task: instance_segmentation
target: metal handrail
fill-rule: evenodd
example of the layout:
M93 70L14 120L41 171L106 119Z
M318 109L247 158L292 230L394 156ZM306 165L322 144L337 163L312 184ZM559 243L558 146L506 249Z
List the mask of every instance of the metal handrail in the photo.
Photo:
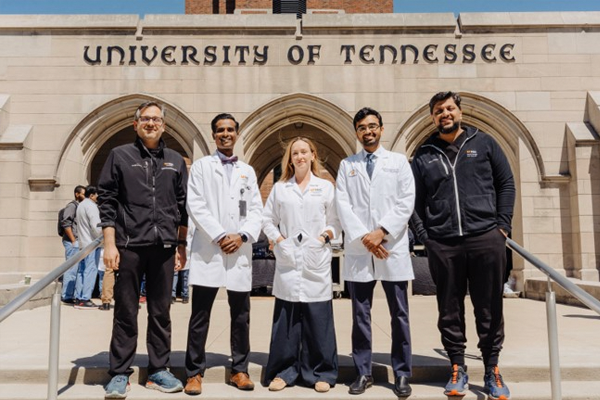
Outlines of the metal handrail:
M563 276L540 260L511 239L508 237L506 242L507 246L533 265L555 282L580 301L586 306L600 315L600 301L582 289L570 280Z
M55 281L68 270L82 260L89 254L102 244L103 240L102 235L87 246L78 252L55 269L42 278L21 294L0 309L0 322L1 322L21 307L36 295L49 285Z
M68 270L77 264L93 251L101 245L103 241L103 237L101 236L88 245L37 282L6 305L0 311L0 322L1 322L16 311L34 296L40 292L55 281ZM58 396L59 347L60 345L60 317L61 295L60 285L57 285L51 301L50 336L49 345L49 358L48 377L47 400L56 400Z
M548 290L546 294L546 307L549 353L551 388L552 400L562 400L561 386L560 363L558 340L558 328L556 312L556 294L552 289L551 280L553 280L568 292L592 310L600 314L600 302L568 279L564 277L527 251L511 239L507 237L506 245L549 277L548 278Z

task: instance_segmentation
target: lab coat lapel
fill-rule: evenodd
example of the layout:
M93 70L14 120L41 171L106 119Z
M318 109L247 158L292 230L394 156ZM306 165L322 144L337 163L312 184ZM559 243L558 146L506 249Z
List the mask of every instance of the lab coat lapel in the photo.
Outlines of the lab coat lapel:
M380 154L376 156L375 161L375 165L371 180L374 181L378 175L378 174L383 168L387 161L388 156L387 152L380 152Z
M233 188L238 187L238 181L240 180L242 172L242 168L240 166L238 162L237 162L233 165L232 170L231 176L230 187Z
M212 157L211 162L211 164L216 175L220 177L222 179L227 179L226 174L224 168L221 163L219 156L215 153Z
M365 179L369 183L370 179L366 170L366 166L365 153L360 151L359 155L360 155L356 161L352 163L352 169L358 172L364 180Z

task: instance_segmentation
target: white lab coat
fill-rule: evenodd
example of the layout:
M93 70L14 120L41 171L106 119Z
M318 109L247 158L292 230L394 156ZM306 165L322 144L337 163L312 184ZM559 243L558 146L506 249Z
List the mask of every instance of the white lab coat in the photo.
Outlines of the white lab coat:
M403 281L415 279L410 257L407 225L414 208L415 191L413 175L409 163L404 155L388 151L380 147L375 153L376 159L372 179L370 179L366 170L366 151L364 150L343 160L340 165L336 183L336 201L338 213L345 235L343 279L355 282L367 282L375 280L394 281ZM384 245L390 256L384 260L376 259L362 243L361 237L379 227L383 227L390 233L384 237L387 241Z
M240 161L236 162L232 169L231 183L217 153L195 161L192 166L188 183L187 204L188 213L196 228L192 241L191 248L189 284L211 287L225 287L229 290L245 292L251 290L252 280L252 243L256 241L260 233L262 221L262 204L255 172L252 167ZM226 233L240 233L245 232L249 237L248 243L243 243L238 252L228 255L222 252L216 240ZM240 216L239 200L245 200L247 209L246 217Z
M331 269L332 251L330 245L323 245L318 238L324 231L331 230L336 238L340 230L334 199L334 186L329 182L311 174L310 181L302 193L293 176L288 182L276 182L269 196L263 214L263 229L268 238L274 242L282 235L285 239L273 247L276 258L276 267L273 285L273 295L280 299L292 302L315 302L332 300L332 286ZM298 240L298 234L302 234L302 241Z

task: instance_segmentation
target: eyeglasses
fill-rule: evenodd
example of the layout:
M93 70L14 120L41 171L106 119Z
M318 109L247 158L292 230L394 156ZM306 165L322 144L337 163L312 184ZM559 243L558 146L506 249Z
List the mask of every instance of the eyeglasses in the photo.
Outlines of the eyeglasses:
M228 133L232 133L236 132L236 131L235 127L221 127L217 128L215 133L222 133L226 132Z
M377 124L373 123L366 125L361 125L355 130L359 133L363 134L367 132L367 130L372 132L376 130L381 127Z
M155 125L160 126L164 123L164 122L163 118L159 117L149 117L143 116L139 118L139 122L142 124L146 124L150 122L151 120Z

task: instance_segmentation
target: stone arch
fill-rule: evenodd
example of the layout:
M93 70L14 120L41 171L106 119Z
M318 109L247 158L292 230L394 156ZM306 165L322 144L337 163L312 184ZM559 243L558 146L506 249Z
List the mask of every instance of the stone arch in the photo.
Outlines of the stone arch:
M90 167L92 161L104 143L119 131L131 126L136 109L144 101L154 101L166 105L166 127L165 132L171 136L179 143L190 159L198 158L198 154L205 155L209 153L209 147L200 129L191 118L187 116L185 112L170 102L155 96L144 94L133 94L113 99L90 112L72 131L61 150L55 173L58 178L63 174L65 165L70 159L82 165L86 170L86 176L90 176ZM78 154L71 154L76 148Z
M244 158L257 170L259 184L261 183L271 169L280 162L280 153L268 151L277 145L275 139L279 140L283 129L290 126L309 125L320 137L320 146L330 145L331 159L325 161L325 167L335 177L341 159L355 152L356 146L356 138L352 123L352 117L340 107L324 99L304 93L295 93L282 96L270 101L257 109L248 116L240 126L240 133L242 138Z
M482 130L495 138L505 153L513 172L517 194L513 218L512 238L523 244L523 233L522 178L533 178L536 172L539 184L548 179L541 153L532 135L522 122L509 110L503 106L485 97L473 93L461 92L463 119L464 123ZM412 157L418 148L435 130L431 120L428 103L417 109L413 114L398 130L392 146L396 151L405 150L408 157ZM518 280L517 286L519 290L523 287L525 276L524 271L526 267L524 261L519 257L512 257L513 269ZM523 162L531 163L531 167L535 167L535 172L522 166ZM527 151L530 154L519 154Z
M536 166L538 176L540 183L546 175L541 153L532 135L522 122L510 111L503 106L483 96L467 92L461 92L463 119L464 123L478 128L494 137L503 149L514 171L518 171L519 159L519 139L526 146ZM428 104L425 104L415 111L411 117L400 127L392 146L394 150L404 150L410 158L418 148L435 129L432 123Z

